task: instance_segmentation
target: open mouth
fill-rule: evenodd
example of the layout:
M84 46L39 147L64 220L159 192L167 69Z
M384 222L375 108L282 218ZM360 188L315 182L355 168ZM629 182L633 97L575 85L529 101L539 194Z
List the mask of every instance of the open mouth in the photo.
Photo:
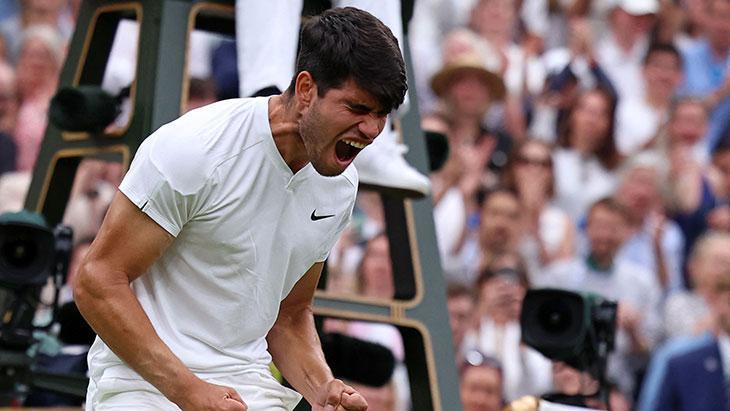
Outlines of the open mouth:
M358 143L354 141L346 140L339 140L336 144L335 148L335 152L337 157L339 161L343 162L348 162L355 158L355 157L365 146L364 144Z

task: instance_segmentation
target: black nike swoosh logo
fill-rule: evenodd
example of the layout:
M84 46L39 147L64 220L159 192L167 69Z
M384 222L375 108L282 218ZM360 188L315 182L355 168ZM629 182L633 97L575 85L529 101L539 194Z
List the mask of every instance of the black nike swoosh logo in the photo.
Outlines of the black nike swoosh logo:
M319 216L315 214L316 212L316 208L312 213L310 217L312 221L315 221L332 217L334 217L334 213L333 215L319 215Z

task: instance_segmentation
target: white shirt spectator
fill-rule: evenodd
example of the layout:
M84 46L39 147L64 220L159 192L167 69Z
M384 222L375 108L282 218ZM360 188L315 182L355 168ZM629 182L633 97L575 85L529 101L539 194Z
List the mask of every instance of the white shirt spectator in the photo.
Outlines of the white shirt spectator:
M621 155L628 156L639 152L655 137L666 120L666 113L662 110L658 110L654 107L650 106L642 95L641 97L628 97L620 100L617 109L617 122L616 143L618 151Z
M596 58L616 89L619 99L640 96L642 95L644 88L644 84L641 74L641 69L642 61L648 49L648 39L641 39L634 44L633 48L627 53L621 49L609 31L596 46Z
M585 214L591 204L600 199L612 194L616 186L616 177L600 163L596 156L584 157L575 150L560 148L555 150L553 154L556 189L556 204L570 215L574 222L578 222Z
M591 292L631 306L643 315L640 331L652 347L657 342L660 335L659 311L661 298L661 289L653 273L624 259L616 258L612 267L607 271L600 271L591 266L586 258L578 258L554 264L545 271L544 276L552 278L553 283L566 289L584 292ZM635 368L640 365L642 360L631 354L631 343L628 335L623 329L617 329L615 351L609 356L608 376L618 383L620 390L629 394L633 389Z

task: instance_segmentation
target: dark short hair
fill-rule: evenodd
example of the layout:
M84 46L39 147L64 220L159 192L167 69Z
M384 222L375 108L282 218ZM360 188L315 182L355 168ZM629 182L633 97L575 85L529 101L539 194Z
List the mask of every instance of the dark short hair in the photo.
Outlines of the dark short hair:
M370 13L351 7L329 9L320 15L309 18L302 24L295 74L289 86L289 91L293 92L297 75L303 71L309 72L316 82L318 93L323 96L330 88L338 88L351 79L361 88L374 96L384 111L390 111L402 104L407 88L405 64L398 45L398 41L389 28Z
M462 297L467 297L474 301L475 295L473 288L467 286L459 283L448 283L447 286L447 299L457 298Z
M589 218L596 209L601 207L621 216L625 221L628 217L628 212L625 207L613 198L611 197L605 197L594 202L590 207L587 214Z
M683 67L683 61L681 55L679 51L673 44L669 43L652 43L649 47L645 55L644 54L643 64L646 65L653 55L659 53L665 53L672 54L675 58L677 62L678 68L681 70Z

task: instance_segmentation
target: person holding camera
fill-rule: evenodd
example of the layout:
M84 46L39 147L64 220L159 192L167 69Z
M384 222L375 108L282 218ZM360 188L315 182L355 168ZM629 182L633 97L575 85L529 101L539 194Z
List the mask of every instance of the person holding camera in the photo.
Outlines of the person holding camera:
M626 236L627 218L625 209L613 199L608 198L597 201L589 210L586 230L588 241L588 251L584 257L554 264L543 274L545 278L550 278L550 286L583 292L591 292L618 302L616 348L608 360L608 377L617 382L622 392L630 398L634 388L634 373L646 363L648 354L659 337L660 320L659 315L660 289L654 275L641 267L617 256Z
M484 268L477 281L478 295L477 309L478 317L476 327L468 332L464 338L463 347L465 353L476 350L494 358L501 363L505 400L510 401L525 395L538 395L548 392L551 388L551 369L550 361L533 349L521 343L520 317L522 302L528 286L526 271L517 253L500 258Z
M327 254L350 220L359 181L351 161L384 129L387 114L402 104L407 88L405 66L396 38L384 24L369 13L354 8L331 9L303 24L296 74L284 94L263 98L229 99L194 110L156 131L142 143L78 274L73 294L80 311L99 336L89 352L90 383L87 396L87 409L224 410L292 410L303 396L316 410L367 410L367 402L354 388L334 378L322 352L312 313L313 297ZM281 386L268 369L272 361L297 392Z

